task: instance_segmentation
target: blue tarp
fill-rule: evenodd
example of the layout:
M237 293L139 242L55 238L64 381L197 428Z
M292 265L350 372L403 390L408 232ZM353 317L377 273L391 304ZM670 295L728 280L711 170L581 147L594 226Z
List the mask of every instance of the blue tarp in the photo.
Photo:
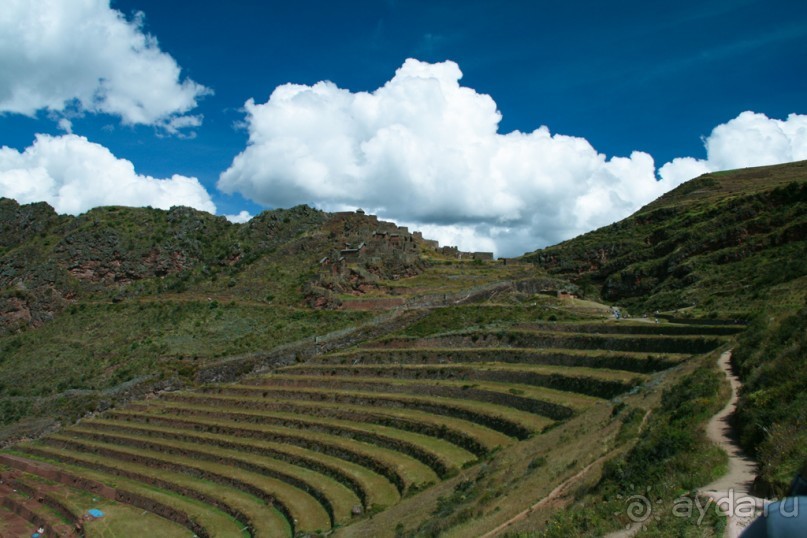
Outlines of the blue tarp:
M104 516L104 513L100 510L92 508L94 509L88 509L88 514L95 518L99 518Z

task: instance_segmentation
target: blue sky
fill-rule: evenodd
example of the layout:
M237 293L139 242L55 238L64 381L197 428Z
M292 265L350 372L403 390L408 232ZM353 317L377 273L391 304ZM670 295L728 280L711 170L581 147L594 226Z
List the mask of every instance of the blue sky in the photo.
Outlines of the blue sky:
M807 99L807 2L792 0L711 0L666 2L422 1L221 1L82 0L91 14L118 10L129 26L156 39L151 48L172 59L181 71L166 95L185 82L185 103L135 121L126 109L74 99L21 112L3 104L3 74L0 87L0 145L22 154L38 134L62 137L68 131L108 150L115 159L130 161L137 176L196 178L219 214L256 213L266 208L305 202L328 210L362 206L386 217L419 227L444 241L512 256L621 218L693 173L735 165L748 165L804 158ZM59 184L63 170L48 157L24 159L8 152L6 165L0 158L0 178L13 171L17 182L36 166L45 167ZM299 126L300 101L269 101L273 90L289 83L299 85L295 98L317 94L315 112L329 118ZM384 119L358 120L350 129L332 122L366 112L360 92L372 93L394 80L397 91L378 98ZM43 71L30 85L62 81L54 62L17 66L26 73ZM771 128L782 138L778 146L760 153L759 162L742 159L750 151L737 138L756 149ZM357 154L349 164L337 157L322 133L330 133ZM529 173L560 156L573 160L578 153L587 165L569 171L558 162L538 174ZM385 145L380 141L392 125L404 125L406 135ZM549 131L519 142L504 136L514 131L530 134L544 125ZM434 116L478 118L471 123L434 124ZM449 161L467 172L454 178L438 155L453 154ZM19 49L3 53L0 39L0 69L21 56ZM440 80L438 94L412 82L424 78ZM189 127L166 128L168 118L192 117ZM292 131L301 154L280 140ZM480 135L454 138L451 132L478 129ZM145 68L131 87L137 88L152 72ZM404 140L411 142L411 152L396 154ZM375 141L377 153L364 154L367 141ZM312 91L319 81L332 81L333 87ZM384 203L383 192L395 192L396 202ZM351 196L333 195L341 187L354 190ZM444 148L430 157L422 157L428 147ZM35 0L41 10L57 0ZM462 73L439 67L452 61ZM422 64L402 69L408 57ZM256 106L251 113L243 108L249 98ZM487 95L500 115L487 110ZM643 184L661 177L665 186ZM402 120L403 109L417 116ZM471 90L467 103L459 89ZM20 193L8 187L1 195ZM661 173L663 164L678 162Z

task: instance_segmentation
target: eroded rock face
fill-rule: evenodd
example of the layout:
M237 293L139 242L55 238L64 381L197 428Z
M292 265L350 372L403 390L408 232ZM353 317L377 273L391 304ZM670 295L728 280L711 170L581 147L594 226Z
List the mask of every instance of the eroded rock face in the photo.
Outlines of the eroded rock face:
M15 332L26 327L38 327L51 320L69 304L72 296L69 291L63 292L51 286L46 285L30 290L21 290L7 291L0 296L0 335Z
M47 203L20 205L12 200L0 198L0 335L30 326L37 327L51 319L63 306L70 292L67 286L58 285L64 280L57 266L43 254L43 246L54 230L58 230L70 217L60 217Z
M24 299L17 297L5 297L0 300L0 323L8 327L28 325L32 322L32 317L30 309L27 303Z

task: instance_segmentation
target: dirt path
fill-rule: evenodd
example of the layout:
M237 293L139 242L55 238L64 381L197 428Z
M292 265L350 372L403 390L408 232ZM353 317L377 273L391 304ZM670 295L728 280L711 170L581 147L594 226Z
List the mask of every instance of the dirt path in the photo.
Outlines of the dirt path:
M727 453L729 458L728 472L717 480L699 489L699 495L713 499L728 517L725 538L738 538L744 529L755 517L749 514L751 503L761 510L764 501L749 494L756 472L756 464L742 452L731 429L730 418L736 408L741 383L730 367L731 351L725 351L718 360L718 365L730 382L731 396L727 404L715 415L709 421L706 428L707 437ZM643 527L640 523L635 523L626 529L609 534L604 538L633 538Z
M706 428L707 437L727 453L729 459L728 472L717 480L699 489L699 494L713 499L728 516L725 538L738 538L747 525L756 517L748 514L749 504L753 503L760 511L765 501L750 494L751 487L756 474L756 463L744 454L732 432L730 418L736 408L741 383L730 367L731 351L726 351L719 357L718 364L731 384L731 396L728 403L715 415L711 418ZM481 538L490 538L500 533L513 523L525 519L532 511L558 499L592 467L601 461L597 460L558 486L543 499L486 534ZM641 523L635 523L627 528L608 534L604 538L633 538L642 528ZM643 423L648 419L646 413Z
M555 488L546 496L531 506L482 536L481 538L491 538L504 531L513 524L524 519L536 510L564 498L579 481L595 466L603 463L606 459L614 457L615 452L610 452L597 459L563 482ZM649 410L645 414L639 427L639 432L643 431L650 415Z
M729 457L729 468L727 474L701 489L705 491L713 490L718 491L734 488L736 493L749 494L756 472L756 463L743 454L732 432L729 421L731 414L735 411L738 399L738 392L741 385L739 380L730 367L731 351L723 353L718 361L718 365L730 381L732 393L730 400L722 410L709 421L706 431L708 438L728 453Z
M546 496L528 508L517 514L497 527L483 535L481 538L491 538L506 530L506 528L515 523L523 520L534 511L548 504L561 498L568 493L572 486L576 484L592 467L603 462L603 461L612 454L606 454L588 465L574 475L563 482L554 489Z
M728 473L699 490L699 494L712 498L727 514L729 519L726 531L726 538L736 538L753 519L747 512L750 501L761 510L764 500L750 495L751 487L756 474L756 464L742 452L731 430L730 417L735 411L738 399L738 392L741 385L739 380L732 370L730 365L731 351L726 351L719 358L718 365L725 374L731 385L731 398L724 408L709 421L706 431L708 438L725 451L729 458Z

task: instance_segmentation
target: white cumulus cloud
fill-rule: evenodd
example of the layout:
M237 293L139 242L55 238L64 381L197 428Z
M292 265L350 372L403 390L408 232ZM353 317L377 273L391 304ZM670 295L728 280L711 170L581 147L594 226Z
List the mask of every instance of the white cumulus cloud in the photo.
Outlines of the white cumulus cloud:
M118 115L125 124L143 124L159 126L169 133L176 133L179 129L197 126L202 118L186 114L197 106L197 98L210 92L207 88L189 79L181 79L180 67L171 56L161 51L157 39L142 31L142 13L129 22L119 11L110 8L109 0L4 0L0 14L0 112L33 115L40 110L72 114L87 112Z
M67 134L61 136L37 135L33 144L21 152L5 146L0 149L0 196L16 199L20 203L46 201L60 213L79 214L94 207L107 205L144 206L166 209L176 205L184 205L213 213L217 210L208 193L196 178L177 175L163 179L137 174L131 161L117 158L107 148L76 135Z
M619 219L671 187L656 180L653 159L640 151L627 157L607 159L582 138L552 134L546 126L529 133L497 133L501 116L492 98L460 85L461 71L455 62L431 64L409 59L388 83L371 93L354 93L324 81L311 86L287 84L277 88L266 103L246 102L249 145L221 175L217 186L226 193L238 192L266 206L285 206L310 202L326 209L357 207L428 230L442 242L472 243L491 250L494 236L498 253L513 255Z
M746 111L729 121L714 128L710 135L704 140L707 153L707 159L698 159L687 157L675 159L660 168L659 175L663 178L675 181L688 179L707 172L748 167L770 165L807 159L807 115L791 114L784 120L772 119L763 114Z
M247 211L242 209L238 214L228 215L224 215L227 220L233 223L239 224L248 222L254 217Z
M309 202L329 211L358 207L424 231L425 235L466 249L493 250L499 255L515 255L563 240L621 219L683 182L711 170L807 158L805 116L792 115L784 122L748 112L719 127L705 140L708 159L682 158L667 164L657 172L653 158L644 151L608 158L582 138L551 133L545 125L531 132L498 133L501 116L492 98L460 84L462 74L457 64L449 61L433 64L408 59L385 85L372 92L352 92L327 81L308 86L288 84L277 87L264 104L251 99L245 105L249 144L220 176L217 187L227 193L237 192L265 206L284 207Z

